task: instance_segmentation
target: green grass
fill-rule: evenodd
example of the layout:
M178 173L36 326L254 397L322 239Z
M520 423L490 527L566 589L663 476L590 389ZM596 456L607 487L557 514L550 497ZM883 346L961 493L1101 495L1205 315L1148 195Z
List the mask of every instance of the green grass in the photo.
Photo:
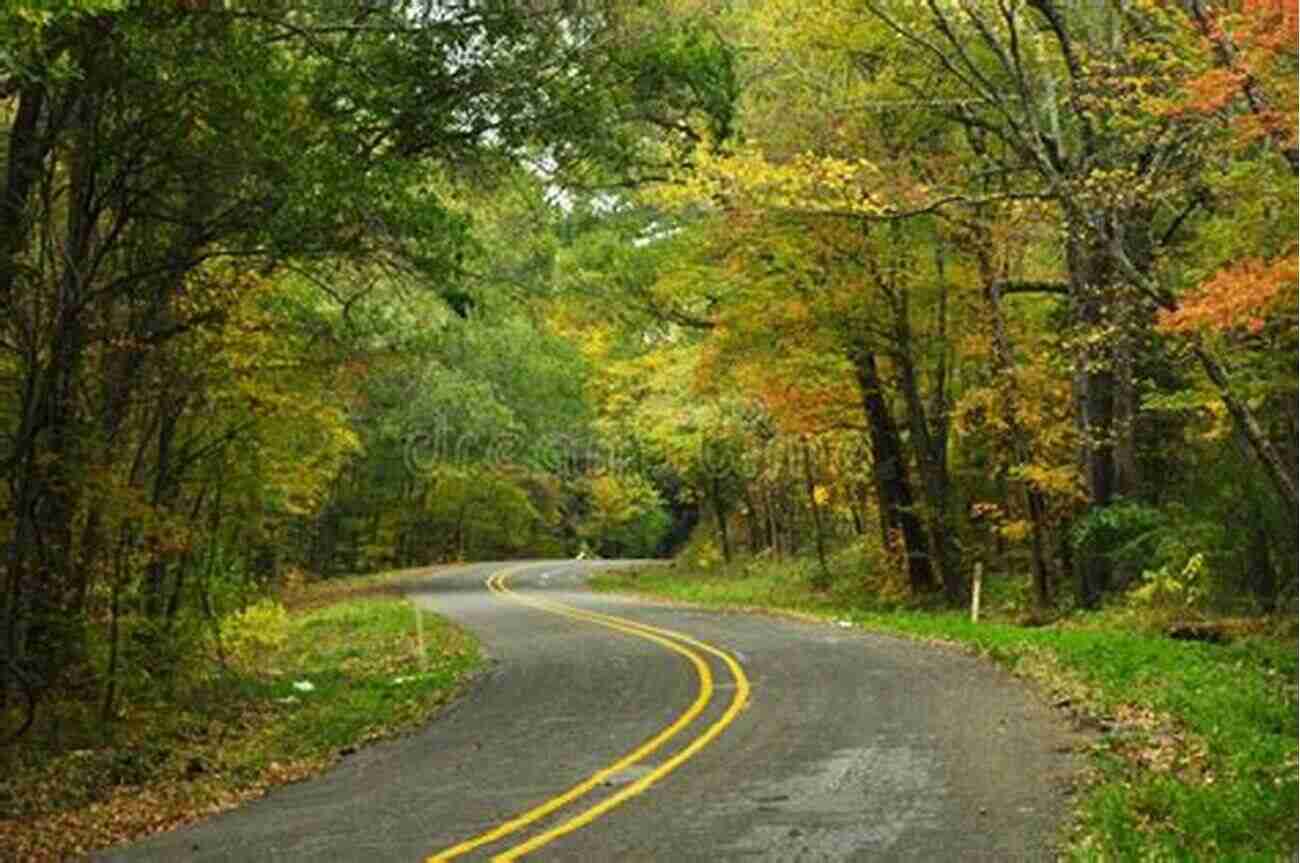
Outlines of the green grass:
M282 711L282 720L276 724L276 745L278 752L306 757L375 737L424 718L430 708L443 700L475 665L478 654L468 637L432 614L423 613L426 659L420 664L414 639L414 611L408 603L382 598L347 600L309 613L296 623L295 634L277 660L286 671L268 687L276 699L298 699ZM307 680L316 688L308 694L297 691L293 684Z
M1050 626L1029 628L1006 622L971 623L965 613L872 608L860 599L861 589L840 585L825 593L814 592L800 566L741 565L724 572L659 567L598 575L591 583L599 590L628 591L723 608L779 610L850 621L865 628L916 638L956 643L986 655L1047 688L1055 702L1064 703L1085 723L1102 729L1088 761L1090 778L1066 842L1068 857L1083 860L1289 860L1297 845L1297 654L1295 641L1253 636L1224 646L1175 640L1135 628L1133 618L1119 613L1080 615Z
M418 653L414 608L395 593L388 575L308 585L285 598L292 611L281 618L279 643L244 655L228 655L225 669L210 659L188 669L183 683L134 693L123 713L92 742L85 734L31 740L7 752L0 780L0 860L63 859L185 823L260 795L271 787L317 774L367 742L396 734L422 723L458 691L481 661L476 641L438 616L422 612L424 655Z

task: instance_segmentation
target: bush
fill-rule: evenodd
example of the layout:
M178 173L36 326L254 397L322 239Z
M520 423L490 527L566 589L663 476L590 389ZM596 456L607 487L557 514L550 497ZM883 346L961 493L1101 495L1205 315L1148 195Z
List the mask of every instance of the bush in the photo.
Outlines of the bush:
M1143 571L1143 584L1129 593L1129 600L1137 605L1168 609L1197 605L1205 595L1202 576L1205 566L1204 554L1195 553L1188 559L1176 575L1167 562L1156 569Z
M118 620L119 634L116 663L112 674L126 701L141 701L172 697L177 692L201 680L207 671L203 647L205 638L201 620L191 615L179 615L172 619L147 617L141 614L122 614ZM105 639L95 650L95 664L107 678L112 647Z
M289 618L284 606L272 600L263 599L241 611L227 616L220 622L220 636L227 659L244 668L252 668L263 658L284 645L289 636Z
M723 563L723 556L716 538L716 525L706 520L698 523L694 528L686 544L678 553L677 558L692 567L702 570L709 570L715 568Z
M910 602L911 593L905 569L899 565L874 535L868 535L833 553L828 562L831 579L830 593L843 601L869 601L873 606L894 607Z
M1120 500L1107 506L1090 510L1074 526L1069 537L1075 552L1081 556L1089 554L1101 555L1110 559L1117 570L1118 583L1124 584L1136 578L1148 565L1161 536L1169 527L1169 518L1158 509L1136 501Z

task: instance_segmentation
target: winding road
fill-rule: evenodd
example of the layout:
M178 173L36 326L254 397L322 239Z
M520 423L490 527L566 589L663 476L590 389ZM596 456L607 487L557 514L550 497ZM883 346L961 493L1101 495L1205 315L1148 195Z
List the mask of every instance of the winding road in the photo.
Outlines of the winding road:
M491 666L464 697L417 733L363 750L321 778L277 790L264 799L180 831L161 835L100 858L106 860L265 860L422 861L467 860L665 861L1048 860L1064 814L1074 738L1048 707L991 664L948 650L830 625L757 615L722 613L586 591L582 581L599 563L479 564L432 571L408 582L410 599L467 627L483 641Z

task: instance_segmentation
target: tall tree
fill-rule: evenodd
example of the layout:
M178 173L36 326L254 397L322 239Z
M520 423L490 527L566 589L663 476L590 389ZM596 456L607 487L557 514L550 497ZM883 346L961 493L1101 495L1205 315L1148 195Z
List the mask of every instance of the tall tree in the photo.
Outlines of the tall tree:
M40 655L46 680L83 655L76 636L99 556L120 541L107 533L106 502L85 479L100 469L124 478L125 487L150 488L148 505L166 510L179 506L177 448L190 419L201 418L208 378L177 363L206 331L229 325L237 294L292 270L343 298L345 316L366 288L332 283L331 270L347 263L417 273L434 290L459 284L471 228L448 183L486 180L526 161L565 178L611 182L661 167L707 129L725 135L731 98L727 49L692 26L620 4L538 4L336 3L292 10L255 4L94 2L18 4L0 19L0 117L7 127L0 204L0 299L5 438L0 465L6 483L1 674ZM128 458L137 441L151 440L150 457ZM640 111L650 87L658 92L652 115ZM204 293L227 294L227 302L194 301ZM161 585L161 565L154 562L149 580Z

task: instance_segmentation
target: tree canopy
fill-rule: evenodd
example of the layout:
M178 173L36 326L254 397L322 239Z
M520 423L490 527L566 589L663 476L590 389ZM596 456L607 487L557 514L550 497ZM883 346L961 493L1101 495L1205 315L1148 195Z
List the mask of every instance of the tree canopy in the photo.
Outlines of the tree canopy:
M1091 607L1174 582L1203 602L1250 612L1276 608L1296 583L1297 386L1296 10L1294 0L1085 3L1062 0L768 0L255 3L52 0L11 4L0 18L0 543L0 715L22 694L90 703L105 723L119 713L125 668L160 675L236 607L290 579L470 559L588 554L635 557L681 552L701 561L805 556L819 590L845 553L861 563L855 590L917 604L965 603L975 570L998 573L1034 615Z

